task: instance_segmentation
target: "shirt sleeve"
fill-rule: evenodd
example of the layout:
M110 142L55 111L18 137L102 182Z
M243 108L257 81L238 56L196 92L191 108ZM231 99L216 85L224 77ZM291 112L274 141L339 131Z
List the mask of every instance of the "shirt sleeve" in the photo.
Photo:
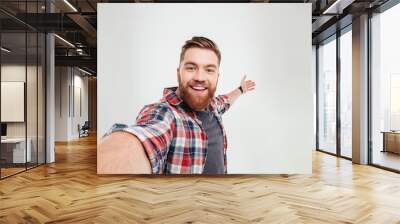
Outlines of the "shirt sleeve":
M220 95L216 97L215 96L215 101L217 110L220 115L224 114L230 107L231 104L230 104L228 100L228 96L226 95Z
M167 106L160 104L151 104L144 107L140 112L136 119L136 124L130 126L123 124L114 124L106 135L113 133L111 132L123 131L135 135L141 142L145 150L151 165L153 174L158 174L162 173L168 149L173 138L174 122L173 114Z

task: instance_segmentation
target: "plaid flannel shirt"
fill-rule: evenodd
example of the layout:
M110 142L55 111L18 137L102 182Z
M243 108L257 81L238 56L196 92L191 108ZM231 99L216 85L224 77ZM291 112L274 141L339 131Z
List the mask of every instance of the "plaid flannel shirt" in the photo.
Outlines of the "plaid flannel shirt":
M130 126L123 124L114 124L107 134L118 131L122 131L130 133L136 136L141 142L146 152L151 164L153 174L201 174L203 171L207 154L207 135L202 127L201 122L196 116L194 112L189 108L175 92L178 87L164 88L163 97L159 102L147 105L142 109L136 119L136 124ZM224 161L225 173L227 173L227 159L226 155L227 145L227 140L226 133L223 126L221 116L230 106L227 95L220 95L211 99L210 108L216 116L223 133L224 143Z

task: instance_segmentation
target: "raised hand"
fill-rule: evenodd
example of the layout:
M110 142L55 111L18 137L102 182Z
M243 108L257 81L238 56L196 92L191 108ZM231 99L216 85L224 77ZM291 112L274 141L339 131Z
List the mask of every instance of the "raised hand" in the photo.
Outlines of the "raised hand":
M245 74L241 81L240 85L243 91L243 93L245 93L249 91L251 91L255 89L255 85L256 85L254 81L250 80L246 80L246 76Z

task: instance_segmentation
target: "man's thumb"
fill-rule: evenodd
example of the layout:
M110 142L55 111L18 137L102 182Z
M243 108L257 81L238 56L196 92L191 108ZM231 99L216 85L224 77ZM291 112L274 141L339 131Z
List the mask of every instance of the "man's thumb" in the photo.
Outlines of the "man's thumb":
M242 82L246 80L246 75L244 75L241 81Z

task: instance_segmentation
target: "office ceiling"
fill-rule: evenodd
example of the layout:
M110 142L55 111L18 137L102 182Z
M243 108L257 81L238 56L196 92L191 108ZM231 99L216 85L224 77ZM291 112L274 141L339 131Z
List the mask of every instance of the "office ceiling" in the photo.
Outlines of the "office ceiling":
M96 69L97 23L97 3L153 3L190 2L194 3L207 2L215 2L256 3L312 3L312 26L313 44L318 42L335 32L335 30L351 23L352 16L356 16L361 13L376 8L389 0L341 0L336 3L336 0L235 0L228 1L220 0L183 1L175 0L47 0L51 7L53 13L46 13L46 1L42 0L29 2L18 0L1 0L0 5L0 22L2 32L9 33L13 33L20 32L26 28L35 29L39 31L55 32L60 38L56 38L56 65L62 65L79 66L87 68L95 73ZM336 23L341 19L341 23ZM15 37L15 41L20 40ZM48 6L47 12L50 11Z

